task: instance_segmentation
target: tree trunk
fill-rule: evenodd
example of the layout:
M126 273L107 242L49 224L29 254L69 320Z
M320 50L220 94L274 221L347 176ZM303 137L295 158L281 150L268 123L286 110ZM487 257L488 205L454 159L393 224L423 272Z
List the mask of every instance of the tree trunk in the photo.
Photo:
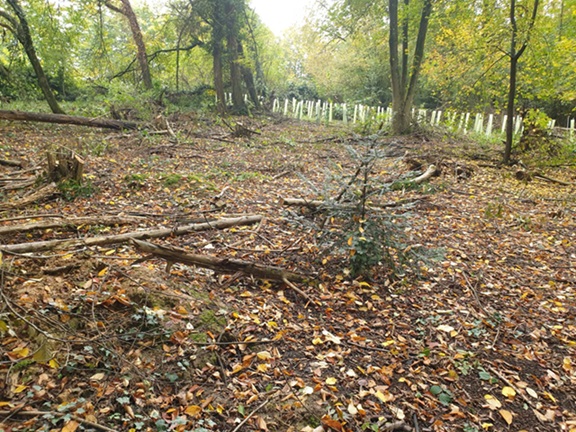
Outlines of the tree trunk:
M76 116L70 116L62 114L56 114L40 113L17 111L10 111L0 110L0 120L25 121L62 124L70 124L93 127L97 127L120 130L125 129L136 129L140 126L138 123L123 121L95 118L91 118Z
M108 8L126 17L129 23L132 35L132 37L137 49L137 58L140 66L144 88L148 90L152 89L152 82L146 50L144 41L137 17L133 9L129 0L120 0L122 6L118 7L106 0L105 4Z
M390 21L389 40L392 93L392 107L393 111L392 130L393 134L406 134L411 130L411 112L424 55L425 43L429 20L432 10L432 0L424 0L411 68L409 70L407 54L408 50L408 23L404 21L402 27L402 63L399 58L399 31L398 8L398 0L389 0L389 15ZM405 7L409 2L405 0Z
M515 111L514 107L516 94L517 82L517 68L519 60L526 48L528 44L530 33L535 23L539 4L539 0L535 0L534 3L530 20L525 38L520 48L516 51L517 47L518 28L516 18L516 0L511 0L510 7L510 21L511 29L510 50L508 54L510 58L510 65L509 86L507 112L506 133L506 140L502 164L509 165L511 162L511 154L513 142L514 130L514 117Z
M43 93L45 98L53 113L58 114L63 114L65 113L58 103L46 77L40 61L37 56L34 46L29 26L24 12L17 0L6 0L13 10L18 20L15 30L17 38L22 45L31 64L35 72L38 82L40 88Z
M223 22L224 18L221 4L217 1L213 3L212 44L213 66L214 81L214 85L217 101L216 106L219 113L226 113L226 103L223 78L223 66L222 57L224 33L224 26Z
M260 102L258 96L252 71L249 67L242 63L241 64L241 68L243 79L246 85L248 92L253 103L255 108L258 109L260 108ZM243 47L240 41L238 44L238 53L241 60L244 60L244 52Z
M239 25L237 17L238 12L231 0L227 0L225 9L226 19L226 34L230 73L230 77L232 94L233 110L235 114L247 114L247 109L244 100L241 83L242 79L241 67L239 61L238 44L238 39Z

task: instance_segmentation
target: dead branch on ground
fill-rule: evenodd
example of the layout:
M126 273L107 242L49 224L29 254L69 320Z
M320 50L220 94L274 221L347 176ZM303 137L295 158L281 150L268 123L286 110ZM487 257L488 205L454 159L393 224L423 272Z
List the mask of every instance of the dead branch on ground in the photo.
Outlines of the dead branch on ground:
M33 242L8 245L0 245L0 251L10 254L10 253L19 254L34 252L41 252L51 250L62 250L83 247L99 246L125 243L132 239L145 239L167 237L173 235L182 235L194 232L215 229L222 229L234 226L253 224L262 221L262 216L258 215L250 215L237 218L222 219L211 222L200 223L173 228L155 229L130 232L117 235L82 238L63 239Z

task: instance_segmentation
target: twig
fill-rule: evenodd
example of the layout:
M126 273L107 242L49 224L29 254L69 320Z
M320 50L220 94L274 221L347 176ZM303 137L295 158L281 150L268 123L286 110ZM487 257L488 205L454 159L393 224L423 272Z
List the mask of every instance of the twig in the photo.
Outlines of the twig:
M347 341L344 341L346 344L360 348L365 350L382 352L389 353L389 350L381 349L383 348L364 346L366 345L362 345Z
M272 180L276 180L287 175L292 173L294 171L292 170L286 170L272 177Z
M409 432L413 429L409 426L403 421L390 422L386 422L386 420L384 420L378 424L378 430L383 432L386 431L392 432L393 431L404 431Z
M316 302L308 295L303 291L288 280L289 279L283 278L282 280L285 284L298 293L304 297L310 302L314 304L316 304Z
M191 345L198 346L218 346L241 345L255 345L272 344L279 341L273 340L263 340L259 341L229 341L223 342L219 341L213 342L201 342L187 341L186 343Z
M261 409L267 405L270 401L270 399L268 399L260 405L247 416L246 417L237 427L232 430L232 432L236 432L240 430L245 423Z
M415 432L420 432L420 429L418 419L416 413L413 413L413 417L414 427Z
M103 431L110 432L119 432L115 429L113 429L103 425L101 425L68 413L63 412L45 411L40 411L36 410L30 411L23 411L19 410L16 415L31 417L49 415L56 417L62 417L67 416L71 419L86 425ZM0 416L12 416L12 411L0 411Z
M20 220L27 219L48 218L63 218L64 216L60 214L39 214L35 215L25 215L6 218L0 219L0 222L4 222Z
M493 366L489 364L488 363L487 368L496 375L509 386L515 390L516 394L519 394L530 407L535 408L531 400L528 399L527 396L520 392L512 382L493 367Z

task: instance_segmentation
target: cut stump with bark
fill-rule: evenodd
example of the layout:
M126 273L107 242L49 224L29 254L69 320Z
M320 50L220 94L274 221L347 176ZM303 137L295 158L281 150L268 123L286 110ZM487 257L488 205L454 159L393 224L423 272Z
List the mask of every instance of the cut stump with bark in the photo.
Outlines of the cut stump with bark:
M60 149L54 153L47 152L47 176L52 181L58 182L64 180L75 180L78 184L82 183L82 178L84 171L84 160L74 152Z

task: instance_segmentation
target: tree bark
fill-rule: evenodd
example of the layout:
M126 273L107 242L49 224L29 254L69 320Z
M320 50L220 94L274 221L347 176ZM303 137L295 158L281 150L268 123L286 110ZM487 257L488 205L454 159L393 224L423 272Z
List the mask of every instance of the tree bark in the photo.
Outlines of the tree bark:
M40 113L17 111L12 111L0 110L0 120L23 121L63 124L69 124L92 127L96 127L120 130L125 129L137 129L142 125L134 122L123 121L107 119L91 118L76 116L70 116L63 114L58 114Z
M142 81L145 89L149 90L152 89L152 82L146 50L146 49L142 33L138 20L129 0L120 0L122 6L118 7L108 1L104 3L108 8L126 17L129 23L132 37L137 49L137 57L140 67L142 75Z
M64 110L60 107L50 86L40 61L36 53L29 26L24 12L17 0L6 0L13 10L18 20L11 21L15 35L22 45L29 60L35 72L39 86L45 98L53 113L58 114L65 114ZM5 19L7 17L3 15Z

